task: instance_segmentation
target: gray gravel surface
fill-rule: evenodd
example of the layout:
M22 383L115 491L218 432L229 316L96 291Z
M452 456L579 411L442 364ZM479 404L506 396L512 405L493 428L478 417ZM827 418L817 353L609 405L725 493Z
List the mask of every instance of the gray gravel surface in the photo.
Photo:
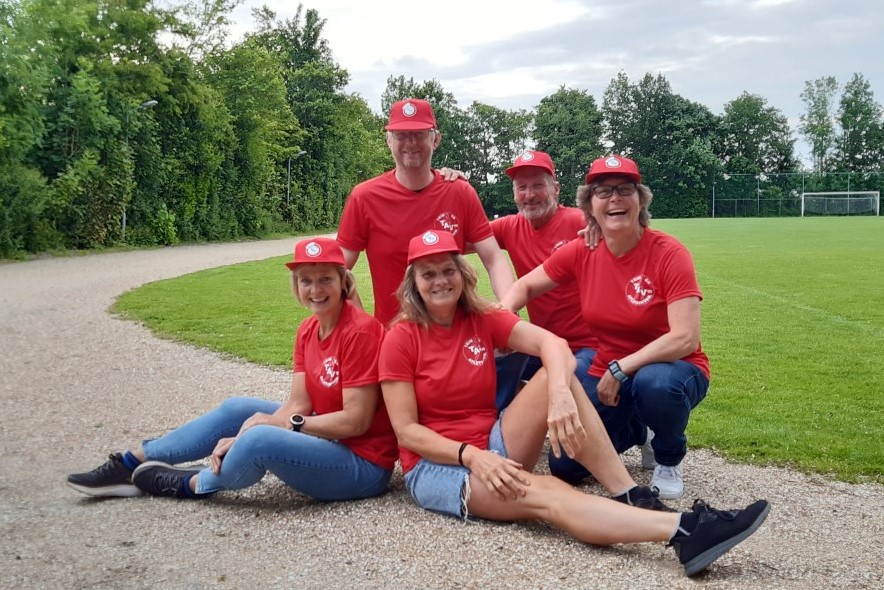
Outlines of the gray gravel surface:
M679 507L687 509L695 496L721 506L740 506L762 496L773 502L772 514L758 533L718 561L695 581L685 578L672 552L660 543L600 548L574 542L565 535L542 524L463 523L419 510L409 501L398 473L389 494L374 500L330 505L318 504L288 489L272 476L247 491L221 494L201 503L149 498L91 500L64 485L65 474L95 468L112 451L126 449L141 438L158 435L207 410L231 394L285 399L289 382L288 372L252 365L178 343L154 338L143 326L110 317L106 311L118 294L144 283L212 267L290 253L292 239L69 257L0 265L0 550L0 588L629 588L884 588L884 486L850 485L782 469L729 464L711 451L692 451L686 460L687 492ZM623 458L639 482L648 481L648 473L640 470L637 451Z

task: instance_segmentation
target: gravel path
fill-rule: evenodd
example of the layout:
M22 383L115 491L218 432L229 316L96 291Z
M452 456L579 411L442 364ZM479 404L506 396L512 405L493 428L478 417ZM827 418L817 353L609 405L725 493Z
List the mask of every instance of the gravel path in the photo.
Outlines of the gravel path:
M653 544L604 548L583 545L544 525L467 524L425 512L413 506L396 475L392 492L377 500L331 505L317 504L293 492L271 477L246 492L221 494L202 503L146 498L100 500L83 497L64 485L65 474L98 466L109 452L127 448L142 437L158 435L235 394L285 399L289 373L226 359L214 353L155 338L142 326L112 318L105 311L118 294L144 283L212 267L290 253L291 239L68 257L0 265L0 468L0 588L11 588L489 588L884 588L884 485L853 486L782 469L727 464L710 451L692 451L686 460L687 492L679 506L688 508L693 497L704 497L719 505L742 505L760 496L773 502L772 515L756 535L724 557L699 579L687 580L669 549ZM624 458L638 481L648 481L635 451Z

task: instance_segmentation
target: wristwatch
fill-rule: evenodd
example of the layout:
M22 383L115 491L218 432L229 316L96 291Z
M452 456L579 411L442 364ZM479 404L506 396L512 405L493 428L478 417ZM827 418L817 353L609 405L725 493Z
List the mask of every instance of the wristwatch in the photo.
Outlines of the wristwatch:
M295 414L290 417L291 429L295 432L300 432L303 427L305 423L305 417L299 414Z
M617 360L613 360L608 363L608 370L621 384L626 382L630 378L622 370Z

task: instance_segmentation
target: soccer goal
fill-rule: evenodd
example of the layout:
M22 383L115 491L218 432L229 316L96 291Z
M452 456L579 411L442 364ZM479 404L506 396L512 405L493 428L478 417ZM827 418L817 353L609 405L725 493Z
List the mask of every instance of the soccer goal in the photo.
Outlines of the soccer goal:
M879 191L843 191L841 192L806 192L801 194L801 216L812 215L834 215L838 216L855 215L880 215L880 196Z

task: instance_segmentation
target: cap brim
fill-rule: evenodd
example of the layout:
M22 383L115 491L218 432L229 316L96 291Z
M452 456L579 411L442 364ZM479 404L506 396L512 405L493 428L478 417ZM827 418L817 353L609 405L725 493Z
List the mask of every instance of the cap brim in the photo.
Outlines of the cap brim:
M401 122L390 124L385 127L385 130L389 131L398 130L427 130L435 128L435 126L426 122L408 121Z
M555 179L555 173L546 166L539 164L526 163L507 168L504 172L510 179L513 179L516 172L521 169L530 168L534 168L539 169L551 174Z
M585 184L589 184L598 178L604 176L621 176L626 177L635 182L640 184L642 181L641 176L633 173L625 172L609 171L598 173L591 175L587 175L585 179Z

